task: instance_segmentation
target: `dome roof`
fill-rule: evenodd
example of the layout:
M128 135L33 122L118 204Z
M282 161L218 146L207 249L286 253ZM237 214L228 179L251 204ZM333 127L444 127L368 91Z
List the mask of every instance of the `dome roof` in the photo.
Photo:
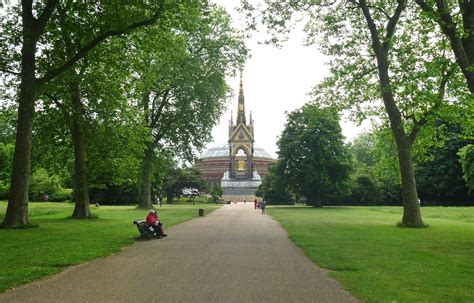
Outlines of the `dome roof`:
M228 157L229 155L229 146L226 142L225 144L221 144L213 147L209 149L204 153L202 158L211 158L224 157ZM254 145L254 158L262 158L273 159L273 157L267 152L262 148L258 147Z

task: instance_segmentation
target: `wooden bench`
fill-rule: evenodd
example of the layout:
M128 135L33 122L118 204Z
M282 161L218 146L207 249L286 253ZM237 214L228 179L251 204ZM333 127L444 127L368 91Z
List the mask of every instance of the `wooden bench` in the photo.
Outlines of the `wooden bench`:
M145 220L137 220L133 222L137 227L137 228L140 233L140 237L141 239L145 238L147 239L151 239L154 237L155 233L149 229L148 225L147 225Z

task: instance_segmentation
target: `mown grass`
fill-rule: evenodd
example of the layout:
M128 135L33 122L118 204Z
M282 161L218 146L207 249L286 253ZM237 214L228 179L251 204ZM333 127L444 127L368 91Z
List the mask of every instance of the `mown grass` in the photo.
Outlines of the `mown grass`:
M60 271L66 266L74 265L117 252L124 246L132 244L139 236L136 226L131 223L135 220L145 218L147 211L138 209L134 206L102 206L98 208L92 206L93 212L99 219L81 220L68 219L73 210L73 203L30 203L29 210L30 218L33 224L38 224L39 228L21 229L0 229L0 292ZM204 208L207 213L219 207L211 204L200 204L198 205L165 205L158 209L160 217L167 228L198 216L197 208ZM0 202L0 220L3 220L6 209L6 202Z
M318 265L331 270L329 274L341 282L347 290L364 302L474 302L474 207L427 207L421 209L424 221L430 227L419 229L400 228L395 225L401 219L402 211L401 207L327 207L320 209L305 207L270 207L267 212L278 220L288 232L291 240L298 246Z

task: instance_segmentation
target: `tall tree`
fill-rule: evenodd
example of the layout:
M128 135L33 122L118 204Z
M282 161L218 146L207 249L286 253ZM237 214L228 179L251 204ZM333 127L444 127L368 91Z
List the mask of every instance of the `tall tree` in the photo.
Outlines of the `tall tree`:
M8 207L3 223L7 226L29 225L28 208L28 193L32 139L32 130L37 92L45 84L70 69L90 51L112 36L118 36L142 27L155 23L165 9L165 1L157 1L146 6L141 4L131 5L112 3L108 5L89 2L77 3L69 0L67 13L76 18L75 27L70 30L81 28L89 20L93 18L100 21L87 39L79 50L64 60L52 62L51 66L46 70L38 71L37 66L38 57L42 54L39 49L47 49L52 35L48 32L47 27L52 18L58 17L56 7L60 1L54 0L48 0L43 3L33 4L33 0L22 0L21 5L21 11L17 8L11 10L21 14L16 29L8 30L2 26L2 36L21 32L21 49L19 77L20 81L18 97L18 117L15 150L13 158L12 177ZM6 67L2 66L2 71L9 70L8 62L2 62ZM73 31L69 34L74 35Z
M141 163L141 194L139 206L148 209L151 205L151 180L153 172L153 163L157 152L169 149L177 156L187 160L191 159L194 151L201 148L209 138L211 129L217 122L228 96L228 87L225 81L226 76L233 73L242 66L246 53L241 37L230 25L230 17L224 10L213 5L206 5L188 19L189 24L180 31L164 28L151 28L132 37L131 42L131 54L134 58L133 62L134 72L136 76L132 99L141 111L142 125L148 131L143 138L145 147ZM160 39L150 39L151 36L157 36L154 31L161 31Z
M331 75L320 85L316 86L313 93L316 102L352 110L356 119L360 121L372 115L387 121L395 140L401 181L404 211L401 225L412 227L423 226L418 202L411 150L419 132L448 101L467 104L468 100L465 89L459 82L459 75L451 57L447 54L444 40L433 34L436 30L430 20L417 18L418 14L414 9L406 10L408 3L404 0L390 1L386 3L369 3L365 0L344 2L336 2L325 5L314 3L271 3L263 14L263 20L276 33L288 31L287 22L295 12L304 12L307 20L308 43L318 42L321 46L321 51L331 57L330 66Z
M307 199L307 203L316 207L322 207L324 203L336 199L348 190L349 174L351 170L351 161L349 152L344 144L338 114L334 109L328 108L323 109L315 105L305 105L304 107L288 114L287 122L280 138L277 143L279 160L276 169L277 173L283 177L294 192L303 196Z

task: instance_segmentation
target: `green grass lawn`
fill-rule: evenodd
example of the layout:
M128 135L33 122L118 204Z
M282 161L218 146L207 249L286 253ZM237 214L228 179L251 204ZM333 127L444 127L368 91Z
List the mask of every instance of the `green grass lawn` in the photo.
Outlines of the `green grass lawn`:
M68 203L30 203L29 212L32 223L39 224L39 228L8 230L0 228L0 292L8 289L60 271L66 266L77 264L117 252L124 246L132 244L139 236L136 226L131 223L135 220L145 218L148 210L139 210L134 206L102 206L98 208L91 206L93 212L99 219L83 220L66 219L72 214L74 204ZM219 207L211 204L200 204L198 205L164 205L158 210L160 217L165 224L165 229L172 226L198 216L197 208L204 208L207 213ZM6 211L6 202L0 202L0 220L2 220Z
M291 240L298 246L318 265L331 270L330 275L342 283L346 289L364 302L474 302L474 207L428 207L422 208L424 223L429 224L429 228L413 229L395 227L396 223L401 220L402 212L401 207L326 207L321 209L298 207L270 207L267 212L278 220L288 232Z

